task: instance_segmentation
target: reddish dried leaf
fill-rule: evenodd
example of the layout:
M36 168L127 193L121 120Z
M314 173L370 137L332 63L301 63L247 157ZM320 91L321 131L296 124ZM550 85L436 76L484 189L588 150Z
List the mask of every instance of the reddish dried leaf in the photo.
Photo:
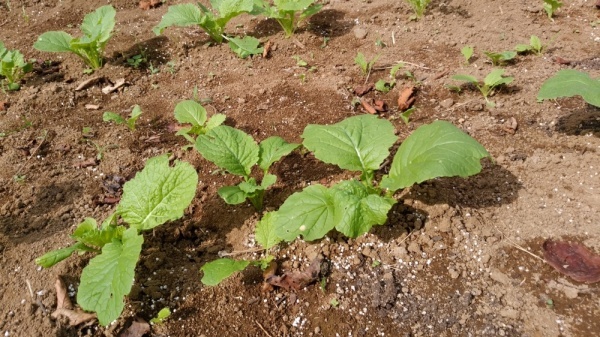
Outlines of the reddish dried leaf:
M377 112L374 107L369 104L366 99L365 100L364 98L360 100L360 102L363 107L368 113L372 114L376 114Z
M267 58L269 55L271 49L272 43L270 40L266 42L264 46L263 51L262 57L265 58Z
M83 168L87 167L96 166L98 163L96 159L97 158L91 157L89 158L75 163L72 165L76 168Z
M556 64L566 65L570 65L571 63L571 61L565 59L557 56L557 57L554 58L554 62L558 63Z
M140 318L135 318L137 319L133 320L129 326L118 334L118 337L141 337L146 334L150 332L150 327L149 323L144 320Z
M290 290L290 289L299 290L318 280L319 276L321 273L321 264L323 263L324 259L322 255L318 255L311 263L311 264L305 271L287 272L280 276L272 275L264 280L268 283L268 284Z
M582 245L578 243L559 241L553 241L549 239L543 243L544 255L545 261L561 273L566 275L579 282L591 283L600 282L600 256L592 252Z
M70 326L76 326L89 321L96 319L96 314L91 313L87 313L80 310L71 310L62 308L64 309L58 309L54 311L51 315L55 319L62 316L68 318Z
M6 110L6 109L8 106L8 102L4 101L0 101L0 111L2 111Z
M139 8L143 10L149 10L149 9L157 7L162 4L162 0L141 0L139 3Z
M385 102L382 100L376 100L373 102L373 106L375 110L379 112L383 112L387 111L387 107Z
M398 100L398 107L400 111L404 111L410 108L414 102L416 98L414 95L415 91L415 87L411 86L407 87L406 87L400 92Z
M72 309L73 307L72 303L68 295L67 289L66 287L60 278L57 278L55 285L57 300L57 309Z
M360 97L364 95L373 89L373 84L366 84L356 87L354 90L354 94Z
M264 282L261 289L264 292L269 292L273 290L274 289L272 285L268 283L268 280L273 277L274 277L277 269L277 264L275 261L271 261L268 266L263 272L263 276Z

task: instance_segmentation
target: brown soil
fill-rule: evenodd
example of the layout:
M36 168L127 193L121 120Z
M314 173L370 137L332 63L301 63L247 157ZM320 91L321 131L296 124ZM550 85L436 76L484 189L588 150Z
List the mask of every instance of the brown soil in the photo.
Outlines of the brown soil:
M197 29L168 28L163 36L155 37L151 30L168 8L164 6L143 12L134 1L116 0L117 28L107 47L108 63L93 75L84 75L82 62L72 55L43 53L31 48L38 35L48 30L65 30L75 34L84 15L107 2L91 0L44 1L13 0L0 2L0 38L9 48L21 50L27 57L56 63L26 77L20 92L0 94L9 107L0 112L0 324L3 336L116 336L133 316L149 319L167 305L174 312L166 323L153 327L152 336L596 336L600 335L598 284L583 285L568 279L530 254L542 256L541 245L546 238L572 238L600 252L600 110L576 98L536 103L536 96L542 82L560 69L575 68L600 77L600 13L591 1L568 1L551 22L538 2L449 0L432 2L424 19L411 22L408 4L395 0L332 0L291 39L285 39L275 22L242 16L229 23L229 34L248 34L275 43L270 58L238 59L225 45L209 46L207 36ZM387 66L403 60L415 79L401 75L398 88L419 81L415 113L406 127L395 110L398 90L385 95L367 94L385 100L392 110L386 114L403 138L420 125L441 118L461 127L482 143L494 157L481 174L469 179L439 179L415 186L398 195L399 203L391 212L388 223L353 241L334 234L318 242L285 244L275 253L283 271L302 269L321 251L331 260L331 273L324 288L316 284L299 291L261 292L261 272L252 268L213 288L201 285L199 268L222 252L254 248L253 229L258 217L251 205L228 206L217 196L216 189L234 180L213 172L217 169L194 151L180 150L185 141L171 131L174 105L191 97L195 86L209 113L226 113L228 123L261 140L274 134L297 143L306 124L335 122L365 112L352 106L353 88L366 81L352 60L359 50L369 58L381 54L368 81L387 77ZM55 278L62 277L73 293L88 256L73 257L46 271L34 265L34 259L49 250L67 246L72 229L87 216L102 220L115 206L98 204L107 184L117 177L131 179L149 157L168 152L196 166L201 180L195 200L182 220L169 223L147 234L133 289L121 318L107 329L96 325L73 327L49 317L56 305ZM497 107L487 108L478 92L466 88L460 95L445 88L456 83L449 78L458 72L483 77L492 69L482 52L507 50L538 35L548 48L542 56L526 55L505 66L507 74L515 77L515 82L492 97ZM351 175L298 152L274 166L280 182L266 194L266 209L277 209L286 197L312 182L330 183ZM135 132L102 121L103 111L127 112L137 103L144 112ZM113 81L124 77L129 85L114 94L102 94L103 81L83 91L74 91L78 84L94 75ZM142 51L159 73L128 67L126 59ZM463 45L474 45L476 58L467 66L459 52ZM98 166L80 167L76 163L98 155L94 143L104 150ZM295 54L317 69L313 73L296 65ZM84 126L92 128L92 138L81 137ZM571 65L556 64L555 57L571 60ZM85 104L99 104L99 110L86 110ZM516 130L509 125L512 117L518 122Z

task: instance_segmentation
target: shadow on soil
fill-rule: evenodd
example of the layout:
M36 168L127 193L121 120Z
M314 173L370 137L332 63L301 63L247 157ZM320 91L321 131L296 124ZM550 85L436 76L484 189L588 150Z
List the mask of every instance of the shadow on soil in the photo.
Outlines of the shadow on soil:
M556 131L570 135L585 135L590 133L595 135L596 137L600 137L600 109L589 105L586 107L572 111L569 115L559 118L556 127Z

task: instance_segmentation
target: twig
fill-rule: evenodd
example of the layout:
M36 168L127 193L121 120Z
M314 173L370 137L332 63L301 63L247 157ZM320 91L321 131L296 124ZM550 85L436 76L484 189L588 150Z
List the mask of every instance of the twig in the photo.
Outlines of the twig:
M368 81L372 70L372 67L369 67L367 75L365 79L364 84L367 84Z
M221 257L230 256L234 256L249 253L264 251L266 249L260 248L253 248L255 249L250 249L246 250L229 252L221 251L217 254Z
M430 70L431 68L424 66L422 66L418 64L410 62L402 61L397 61L397 63L402 63L414 66L420 68Z
M392 40L392 44L395 45L395 31L392 31L392 36L391 34Z
M0 28L1 27L8 23L9 20L7 18L5 21L0 24Z
M273 337L259 322L255 320L255 322L262 331L269 337Z
M511 239L509 238L501 231L496 227L495 228L498 232L502 234L503 238L507 240L513 247L518 249L524 252L541 261L545 263L546 262L544 259L537 255L532 253L516 243Z
M32 288L31 283L27 278L25 281L33 304L37 305L43 312L45 314L49 313L41 301L35 296Z

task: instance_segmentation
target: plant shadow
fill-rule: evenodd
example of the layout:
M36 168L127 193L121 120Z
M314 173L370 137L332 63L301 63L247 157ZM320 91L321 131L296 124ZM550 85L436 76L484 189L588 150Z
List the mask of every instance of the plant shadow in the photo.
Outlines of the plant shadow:
M569 135L574 135L578 136L581 135L592 134L597 137L600 137L600 109L591 105L586 105L585 107L571 111L570 114L559 118L555 128L556 131Z

